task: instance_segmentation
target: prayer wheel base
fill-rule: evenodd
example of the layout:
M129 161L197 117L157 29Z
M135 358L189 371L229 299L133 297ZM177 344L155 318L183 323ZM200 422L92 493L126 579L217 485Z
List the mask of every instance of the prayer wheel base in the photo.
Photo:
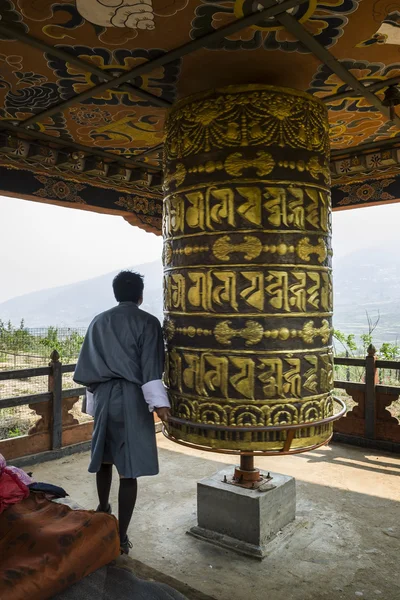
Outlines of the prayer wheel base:
M345 402L340 398L334 396L332 400L340 407L339 411L328 417L313 422L294 424L285 424L261 427L224 427L207 424L194 423L181 418L171 417L162 430L166 438L174 442L198 450L252 457L259 456L275 456L307 452L329 443L333 434L333 422L343 416L347 410ZM254 463L247 462L241 468L250 472L254 467Z
M280 474L260 472L265 481L272 481L273 485L262 488L247 489L241 486L231 485L227 479L232 477L232 469L226 468L208 478L201 480L198 484L197 500L198 508L198 525L189 531L191 535L219 546L227 548L239 553L262 559L267 555L269 544L279 532L290 534L292 528L288 526L295 520L296 504L295 478Z

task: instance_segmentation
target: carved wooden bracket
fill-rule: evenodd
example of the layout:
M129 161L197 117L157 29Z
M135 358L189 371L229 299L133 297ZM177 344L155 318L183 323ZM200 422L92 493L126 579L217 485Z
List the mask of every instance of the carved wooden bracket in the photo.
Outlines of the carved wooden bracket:
M49 432L52 418L52 402L42 402L29 405L30 408L41 418L29 429L28 434L31 435L37 433ZM79 422L70 412L75 404L79 401L79 396L63 399L62 410L62 425L63 429L68 426L80 424Z
M377 406L377 438L399 443L400 443L400 424L397 418L391 415L388 409L392 403L398 400L400 394L388 394L381 392L377 392L376 400Z
M364 436L365 428L365 394L363 390L345 389L346 393L350 396L356 404L345 416L335 423L334 430L339 433L357 436Z
M40 417L38 421L29 429L28 434L31 435L37 433L48 432L50 428L51 418L51 402L42 402L40 403L30 404L29 407L31 409Z
M74 425L78 425L79 421L69 412L73 409L73 407L79 400L79 396L68 398L63 399L62 410L62 425L63 429L68 426Z

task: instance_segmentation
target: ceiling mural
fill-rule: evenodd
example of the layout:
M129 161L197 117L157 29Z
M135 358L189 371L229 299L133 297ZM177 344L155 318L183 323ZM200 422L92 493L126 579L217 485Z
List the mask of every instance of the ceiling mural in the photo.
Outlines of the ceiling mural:
M364 97L353 97L349 95L329 104L330 116L330 133L331 149L344 149L375 140L382 135L389 138L391 134L396 135L399 131L397 125L390 134L388 128L392 126L378 108L372 106ZM400 77L400 62L388 65L381 63L363 61L343 60L342 63L350 73L366 86L383 82L387 79ZM322 99L335 94L344 94L349 87L334 74L330 70L326 65L321 65L313 77L308 92Z
M343 30L348 21L347 15L355 11L359 4L360 0L327 0L320 2L309 0L299 6L289 10L293 17L305 26L308 31L325 47L332 47L343 34ZM262 47L266 50L282 50L288 52L294 52L309 53L310 51L299 42L286 33L283 26L274 19L261 22L245 31L229 38L224 39L218 44L205 47L212 49L239 50L249 50ZM199 37L211 32L230 22L235 18L240 18L251 14L254 10L254 0L225 0L218 2L207 0L201 0L200 6L196 9L190 34L192 38Z
M374 33L372 37L357 44L357 47L362 47L377 44L395 44L400 45L400 11L392 11L382 21L376 33Z
M375 188L397 198L394 188L400 169L397 162L373 164L369 157L386 149L395 153L400 143L400 107L387 108L385 102L387 87L400 84L400 0L264 0L262 5L250 0L0 0L0 130L6 137L0 149L0 165L15 171L18 167L41 177L63 178L76 184L119 188L117 203L125 190L123 209L135 213L141 205L139 198L147 199L149 206L157 199L161 202L161 177L165 120L169 107L182 97L217 85L261 83L292 87L319 97L327 106L329 113L334 197L343 200L343 185L351 185L349 178L361 172L371 180L382 181L388 168L387 185ZM305 34L305 38L280 21L282 10ZM368 194L358 196L350 187L344 204L356 204ZM157 230L148 222L160 216L147 214L143 226ZM41 184L40 193L50 193L51 185ZM88 193L78 195L89 206ZM353 162L358 159L364 170L356 169ZM341 170L346 163L352 164L351 171ZM318 47L309 46L310 35ZM364 87L354 90L354 80ZM31 196L39 192L33 185Z
M76 6L79 13L83 18L92 23L100 26L109 27L125 27L133 29L146 29L150 30L155 28L152 0L137 0L136 2L131 0L76 0Z
M59 46L59 48L94 65L102 70L111 72L114 77L132 69L144 61L153 60L163 54L163 50L153 49L135 49L131 50L121 49L90 48L86 46ZM61 98L67 98L102 82L99 76L89 73L80 72L66 60L51 57L47 55L47 65L53 72L56 78ZM175 98L176 88L180 67L180 60L171 63L149 74L138 78L135 84L151 93L172 103ZM108 90L107 93L97 98L91 98L82 102L86 104L99 105L149 106L149 102L117 89L118 90Z

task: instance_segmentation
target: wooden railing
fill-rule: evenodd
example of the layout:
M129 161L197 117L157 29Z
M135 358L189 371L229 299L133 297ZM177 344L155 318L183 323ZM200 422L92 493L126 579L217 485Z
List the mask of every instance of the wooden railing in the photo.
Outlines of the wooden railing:
M400 361L386 360L377 359L375 348L371 345L365 358L343 358L335 357L335 365L339 365L351 367L361 367L361 382L336 380L334 384L336 389L343 389L352 399L355 404L344 417L335 423L335 440L359 445L384 449L395 452L400 452L400 425L398 419L389 412L389 407L399 400L400 392L400 386L386 385L380 383L380 371L384 369L400 371Z
M27 379L33 377L47 376L48 382L48 391L46 392L0 399L0 409L11 408L26 405L36 413L39 418L35 424L30 428L27 435L14 437L0 441L0 452L9 459L17 458L29 455L53 451L57 452L62 448L89 441L92 435L93 425L92 421L81 423L70 413L74 405L85 392L85 387L62 390L62 378L64 373L74 372L76 364L66 365L61 364L58 353L54 351L51 356L49 367L40 367L9 371L0 371L0 381Z
M74 372L76 364L66 365L61 364L58 353L54 350L48 367L41 367L10 371L0 371L0 381L20 379L42 376L48 376L48 391L19 397L0 399L0 409L27 405L36 412L39 418L26 435L0 441L0 453L11 459L44 453L60 454L61 449L71 451L78 449L90 441L94 422L79 423L70 412L74 405L85 392L85 388L62 389L62 374ZM400 452L400 423L387 409L400 398L400 386L384 385L379 382L379 369L388 369L400 371L400 361L391 361L377 360L374 349L371 345L365 358L335 358L335 365L351 368L357 367L361 369L360 381L335 380L334 385L336 390L343 390L352 398L354 405L343 418L335 422L334 437L337 441L384 449L395 452Z

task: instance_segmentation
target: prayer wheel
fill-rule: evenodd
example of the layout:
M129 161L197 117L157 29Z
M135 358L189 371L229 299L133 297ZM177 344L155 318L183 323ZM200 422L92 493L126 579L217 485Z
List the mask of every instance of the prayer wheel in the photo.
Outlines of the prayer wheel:
M178 442L215 451L260 454L304 451L326 443L332 435L333 399L332 309L330 185L328 125L326 108L318 99L300 91L265 85L242 85L213 90L180 101L172 109L167 120L164 165L164 325L167 347L166 385L169 391L173 417L167 428L167 436Z

